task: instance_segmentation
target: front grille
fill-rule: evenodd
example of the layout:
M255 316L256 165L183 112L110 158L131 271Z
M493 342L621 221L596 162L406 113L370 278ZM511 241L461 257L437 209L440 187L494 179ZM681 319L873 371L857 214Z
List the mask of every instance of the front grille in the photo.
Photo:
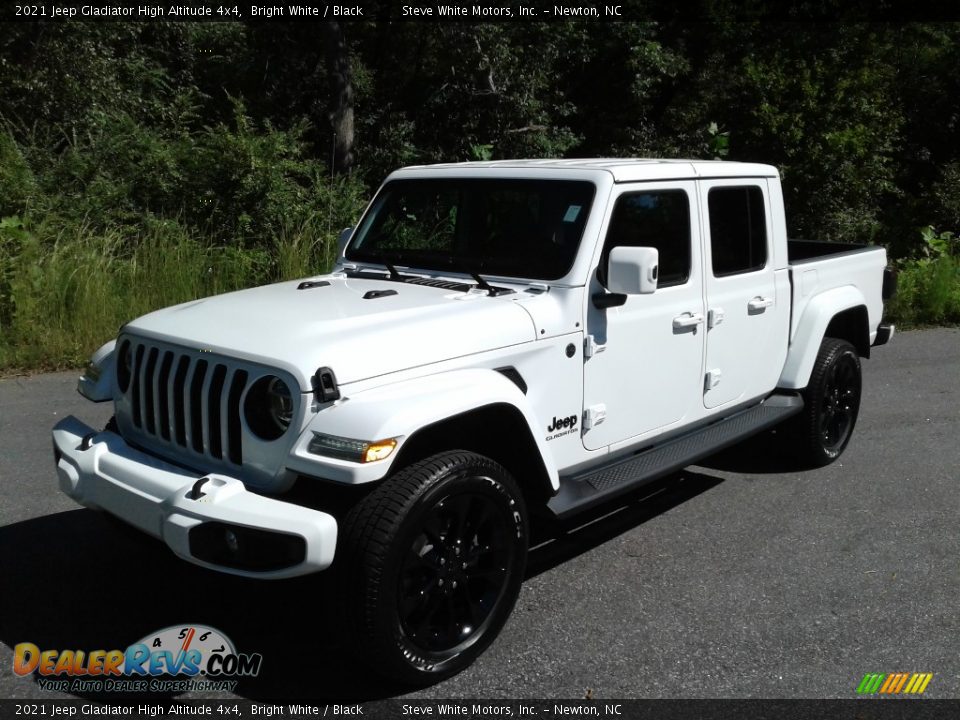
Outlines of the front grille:
M121 387L128 402L129 419L137 432L161 443L175 446L223 462L241 466L243 459L241 429L241 398L250 376L248 371L213 358L196 357L195 353L160 346L132 338L121 341L130 343L128 354L132 362L127 388Z

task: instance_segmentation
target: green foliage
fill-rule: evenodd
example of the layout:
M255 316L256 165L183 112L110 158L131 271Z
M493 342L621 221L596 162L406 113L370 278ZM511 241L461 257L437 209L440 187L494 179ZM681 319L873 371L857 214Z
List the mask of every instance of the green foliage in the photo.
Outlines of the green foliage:
M20 148L10 133L0 131L0 218L22 211L36 191L36 183L33 173Z
M709 152L713 155L713 159L720 160L726 158L729 154L729 132L721 132L716 122L711 122L707 130L709 138Z
M933 226L927 226L921 229L921 236L924 242L923 250L925 255L930 258L936 259L951 256L960 257L960 238L952 231L937 232Z
M389 170L407 164L521 157L645 156L743 160L775 164L781 169L791 235L885 244L901 269L901 291L891 310L909 322L957 322L956 237L931 228L960 228L960 24L732 21L729 3L707 2L693 24L669 2L652 1L653 23L345 23L353 76L356 168L348 177L330 177L332 130L326 48L314 25L301 23L0 23L0 348L0 365L75 362L135 314L176 300L280 277L307 275L330 264L338 230L356 222L363 202Z
M898 286L897 293L888 309L888 317L907 326L960 323L960 239L951 231L937 232L931 225L921 229L920 233L924 241L921 257L901 260L898 264Z
M290 228L274 238L270 248L247 249L215 244L210 238L195 235L174 220L156 220L134 237L119 227L104 231L81 225L67 228L57 223L45 223L28 232L16 218L0 220L0 268L8 282L0 298L0 368L53 368L81 364L99 344L114 336L124 322L158 308L255 285L314 274L329 267L335 242L333 234L312 224Z

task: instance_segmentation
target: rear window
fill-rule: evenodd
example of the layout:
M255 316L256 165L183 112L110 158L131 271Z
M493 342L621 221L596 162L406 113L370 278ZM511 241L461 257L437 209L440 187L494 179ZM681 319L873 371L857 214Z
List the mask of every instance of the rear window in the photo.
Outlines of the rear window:
M764 197L761 188L754 186L738 187L714 187L708 191L708 204L713 275L718 277L763 269L767 260L767 242Z

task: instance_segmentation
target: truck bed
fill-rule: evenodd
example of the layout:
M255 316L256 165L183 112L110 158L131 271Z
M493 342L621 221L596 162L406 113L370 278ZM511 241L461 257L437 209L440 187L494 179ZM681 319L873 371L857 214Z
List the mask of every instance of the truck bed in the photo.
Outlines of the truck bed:
M790 264L794 265L820 259L831 256L852 254L877 249L876 246L862 244L807 240L801 239L790 239L787 244L788 250L788 259Z
M862 298L868 314L869 338L872 344L881 320L885 269L888 263L884 247L843 243L801 240L788 240L788 253L792 298L792 309L790 341L794 341L798 329L806 316L808 305L821 295L832 291Z

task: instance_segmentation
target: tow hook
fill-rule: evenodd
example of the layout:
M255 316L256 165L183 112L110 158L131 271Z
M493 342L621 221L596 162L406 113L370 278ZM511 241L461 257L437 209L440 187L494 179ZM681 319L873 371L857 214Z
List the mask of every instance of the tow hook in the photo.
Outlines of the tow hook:
M187 499L197 500L207 494L199 492L204 484L209 481L210 477L202 477L195 482L191 489L187 494Z

